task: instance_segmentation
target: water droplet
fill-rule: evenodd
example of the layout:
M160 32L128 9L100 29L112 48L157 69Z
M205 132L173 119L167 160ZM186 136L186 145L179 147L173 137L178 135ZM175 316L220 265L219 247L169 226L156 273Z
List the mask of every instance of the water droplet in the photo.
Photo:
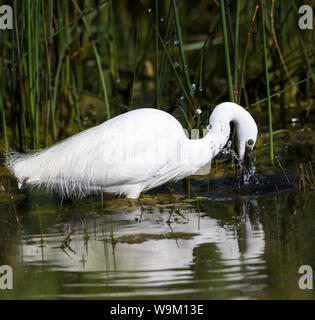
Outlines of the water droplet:
M191 90L194 91L196 90L196 85L194 83L190 85Z
M179 43L178 39L177 41L176 39L174 42L174 45L178 45Z
M198 108L198 110L197 108L195 112L199 115L202 113L202 110Z
M164 18L162 16L160 19L160 22L164 22Z
M174 66L175 68L179 67L179 63L178 62L174 62Z
M184 68L187 69L188 67L187 63L186 65L185 63Z
M181 100L183 101L184 100L184 96L181 96L180 99Z
M203 89L200 85L198 89L200 93L201 91L202 93Z
M119 79L118 77L116 80L116 83L120 83L121 81L120 77Z
M148 13L151 13L153 11L151 10L153 9L149 8L147 9Z

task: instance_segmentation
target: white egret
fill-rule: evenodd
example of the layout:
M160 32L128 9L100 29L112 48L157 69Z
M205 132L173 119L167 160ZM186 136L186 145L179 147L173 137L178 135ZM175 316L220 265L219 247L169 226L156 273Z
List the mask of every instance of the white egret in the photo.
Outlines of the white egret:
M51 191L59 192L64 196L76 196L80 197L97 192L113 193L136 199L140 196L141 192L148 190L163 184L168 181L177 181L193 174L210 161L219 153L228 141L230 132L230 122L235 122L238 141L238 150L239 158L244 160L252 150L255 144L257 136L257 126L251 115L242 107L234 103L226 102L217 106L212 113L209 120L208 133L201 139L194 140L187 138L181 125L178 120L166 112L150 108L137 109L123 114L68 138L46 149L30 154L10 153L8 161L8 167L18 180L19 185L42 186Z

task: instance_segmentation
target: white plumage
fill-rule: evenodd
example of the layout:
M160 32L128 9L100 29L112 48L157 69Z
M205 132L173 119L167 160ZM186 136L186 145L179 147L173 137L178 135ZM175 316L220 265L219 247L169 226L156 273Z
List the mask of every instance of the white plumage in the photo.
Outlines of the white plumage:
M187 138L181 125L172 115L160 110L147 108L134 110L118 116L99 125L79 133L44 150L29 154L21 154L14 152L9 155L8 166L17 179L20 185L41 186L51 191L59 192L65 196L76 196L80 197L100 191L124 195L129 198L138 198L141 192L148 190L169 181L177 181L194 173L210 161L222 148L226 143L229 137L231 120L236 123L239 146L239 153L241 160L246 154L245 147L253 148L257 138L257 127L252 117L245 109L234 103L222 103L216 107L210 117L207 135L203 139L191 140Z

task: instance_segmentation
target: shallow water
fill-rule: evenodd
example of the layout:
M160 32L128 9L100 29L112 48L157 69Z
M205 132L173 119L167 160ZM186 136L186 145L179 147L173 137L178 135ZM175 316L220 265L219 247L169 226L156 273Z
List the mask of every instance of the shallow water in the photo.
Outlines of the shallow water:
M286 183L285 177L259 174L259 185L247 185L238 190L232 177L221 178L191 182L191 189L194 196L192 200L187 199L181 181L171 191L163 187L145 195L140 202L105 198L102 204L100 197L60 204L60 199L40 192L11 190L12 199L7 191L2 191L0 206L0 265L8 264L14 268L14 290L0 290L0 298L37 299L70 299L74 298L95 299L301 299L315 299L314 290L300 290L298 284L298 269L300 265L307 264L315 268L315 212L314 194L310 192L302 193ZM3 178L3 185L8 185L8 178ZM275 182L278 186L279 196L275 191Z

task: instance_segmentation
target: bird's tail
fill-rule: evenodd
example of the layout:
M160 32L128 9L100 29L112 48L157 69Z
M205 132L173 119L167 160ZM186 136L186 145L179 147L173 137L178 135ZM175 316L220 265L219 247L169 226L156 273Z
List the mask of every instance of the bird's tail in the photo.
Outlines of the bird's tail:
M33 164L36 160L38 153L24 154L16 151L10 150L6 155L6 160L5 164L6 166L16 178L18 181L18 185L20 189L26 181L30 185L36 186L40 184L40 180L38 176L37 177L38 170L32 170Z
M64 162L59 157L58 161L52 160L54 155L53 148L48 149L26 154L21 153L14 151L10 151L7 155L6 166L16 178L18 181L18 186L20 189L25 186L36 187L40 187L50 192L56 192L62 194L64 197L75 196L79 198L90 192L84 188L82 181L67 177L69 170L65 169L62 165ZM70 168L71 166L66 167Z

